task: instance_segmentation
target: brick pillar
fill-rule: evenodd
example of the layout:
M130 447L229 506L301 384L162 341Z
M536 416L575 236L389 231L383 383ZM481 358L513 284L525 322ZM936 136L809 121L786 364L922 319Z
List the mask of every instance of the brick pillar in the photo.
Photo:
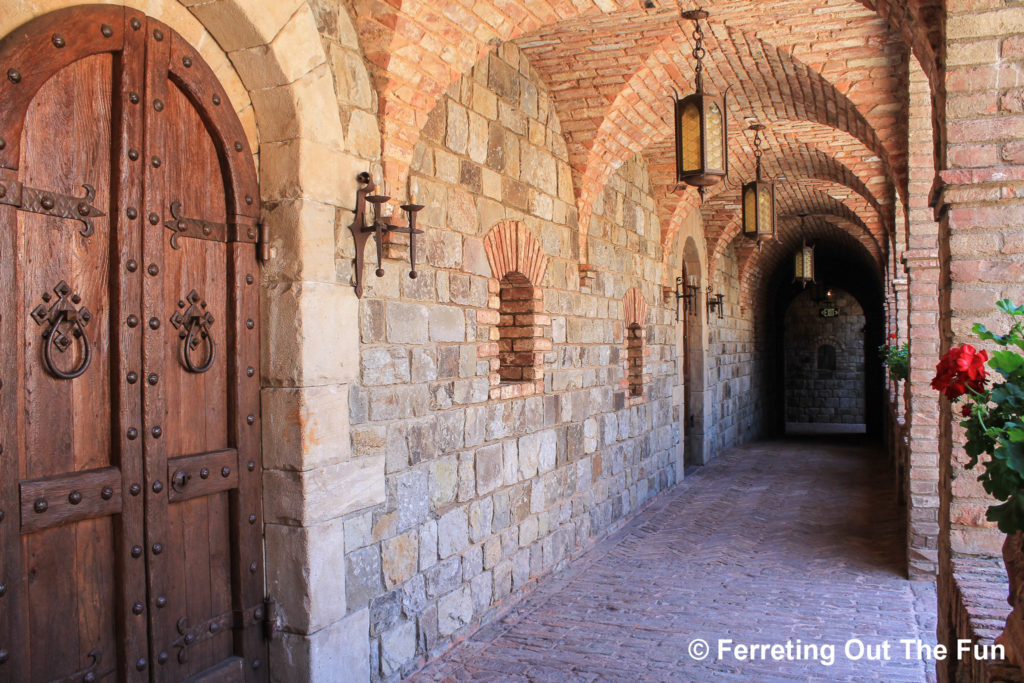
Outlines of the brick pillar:
M896 310L896 323L892 330L898 337L894 340L889 340L893 345L900 346L904 343L909 342L909 282L908 278L897 278L892 280ZM909 382L904 382L897 387L895 399L896 414L901 424L905 424L909 398Z
M937 199L940 222L940 245L949 264L948 292L939 303L949 311L942 316L944 345L976 341L971 332L972 323L981 322L1000 331L1006 327L993 305L1001 295L1024 302L1024 263L1021 259L1024 215L1024 125L1024 92L1017 77L1024 65L1024 9L1005 0L980 3L969 0L948 0L945 4L945 129L940 136L944 156ZM943 407L939 422L939 452L942 469L940 518L942 526L939 591L939 642L950 643L956 636L951 617L959 608L952 564L964 555L998 555L1004 536L984 523L984 510L989 502L976 480L977 473L964 470L963 437L948 408ZM939 668L940 681L959 676L953 661Z
M912 577L934 576L937 568L939 490L938 452L939 396L930 386L940 346L940 313L939 300L940 263L938 249L912 249L905 252L908 275L908 339L910 346L910 374L908 380L909 409L906 416L909 441L907 477L908 535L908 574Z
M948 0L947 11L945 170L940 173L942 184L936 198L942 225L940 244L949 249L949 332L951 344L978 343L970 328L978 321L996 330L1006 329L1006 319L995 310L995 301L1003 296L1024 303L1024 228L1024 92L1017 77L1024 66L1024 8L1008 2L977 3L969 0ZM941 452L951 459L950 481L951 549L953 553L999 554L1003 536L984 522L984 511L989 501L976 481L977 473L963 470L963 438L958 426L952 427L950 444Z
M887 433L889 452L895 472L895 478L900 494L899 503L904 506L908 506L911 498L908 420L908 413L910 402L910 382L904 381L895 382L889 376L890 398ZM896 335L896 340L890 339L887 334L887 344L900 346L909 340L909 303L908 299L909 281L905 278L896 278L891 281L896 310L896 324L888 329ZM912 545L912 536L908 533L906 546L908 550L908 569L910 565L909 552Z

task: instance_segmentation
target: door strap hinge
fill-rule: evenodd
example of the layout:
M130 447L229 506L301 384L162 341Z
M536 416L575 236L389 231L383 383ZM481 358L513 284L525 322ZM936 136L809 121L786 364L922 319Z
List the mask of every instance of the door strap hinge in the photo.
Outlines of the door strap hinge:
M13 206L23 211L79 221L84 225L78 231L85 237L91 237L94 231L92 219L107 215L91 204L95 198L95 189L90 185L84 184L84 196L76 197L25 186L19 182L15 181L7 183L0 182L0 203Z

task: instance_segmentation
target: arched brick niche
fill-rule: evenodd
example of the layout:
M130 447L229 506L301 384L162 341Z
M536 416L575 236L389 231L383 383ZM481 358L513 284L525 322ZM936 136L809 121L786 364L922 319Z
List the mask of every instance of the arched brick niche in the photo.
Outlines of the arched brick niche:
M623 298L625 355L625 377L619 384L626 392L627 403L631 405L643 401L646 386L650 378L646 371L645 359L648 352L645 335L645 320L647 315L648 305L641 292L636 287L628 289Z
M520 221L505 220L497 223L484 238L484 246L492 273L489 285L488 311L478 317L478 324L490 326L486 342L478 346L478 356L491 359L490 398L509 398L543 392L544 382L544 353L553 348L550 332L551 318L544 313L543 279L547 269L548 259L534 234Z

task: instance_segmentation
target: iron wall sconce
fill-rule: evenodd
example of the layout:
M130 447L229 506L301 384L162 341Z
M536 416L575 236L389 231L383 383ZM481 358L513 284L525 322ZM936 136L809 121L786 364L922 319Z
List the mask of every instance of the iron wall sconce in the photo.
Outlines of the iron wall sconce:
M408 227L391 224L382 213L382 208L391 198L385 194L373 194L381 180L371 178L370 173L364 171L357 175L356 180L362 186L357 192L355 218L349 226L355 245L355 292L357 297L361 298L363 291L363 278L365 245L372 234L377 248L377 267L375 273L378 278L385 274L382 266L384 235L388 233L408 234L410 238L409 250L410 258L409 278L414 279L418 276L416 269L416 235L423 234L423 230L416 228L416 214L425 207L416 203L416 188L415 179L410 182L410 202L399 207L408 214ZM373 218L370 224L366 224L366 202L373 204Z
M675 297L676 295L676 322L680 321L679 301L683 299L684 305L684 313L690 315L696 314L696 300L699 289L699 286L695 284L695 278L691 277L686 285L683 284L683 279L681 276L676 278Z
M707 291L707 303L708 317L710 318L712 312L716 312L719 319L724 319L724 296L721 292L712 296L713 287L708 284Z

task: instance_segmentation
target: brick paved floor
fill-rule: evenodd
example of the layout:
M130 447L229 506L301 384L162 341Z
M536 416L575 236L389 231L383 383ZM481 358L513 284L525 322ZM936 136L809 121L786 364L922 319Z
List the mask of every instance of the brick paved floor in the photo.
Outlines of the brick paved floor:
M505 681L757 681L854 680L933 681L934 663L905 658L900 638L935 643L935 594L932 584L902 578L902 529L884 458L878 448L865 446L860 436L758 443L728 452L657 499L628 524L546 581L507 611L414 675L412 681L500 680ZM717 639L732 639L738 643L834 644L837 658L831 667L816 661L739 661L731 656L717 658ZM855 637L872 646L888 640L890 661L848 661L843 654L846 641ZM696 637L711 642L712 655L697 663L686 654L689 642Z

